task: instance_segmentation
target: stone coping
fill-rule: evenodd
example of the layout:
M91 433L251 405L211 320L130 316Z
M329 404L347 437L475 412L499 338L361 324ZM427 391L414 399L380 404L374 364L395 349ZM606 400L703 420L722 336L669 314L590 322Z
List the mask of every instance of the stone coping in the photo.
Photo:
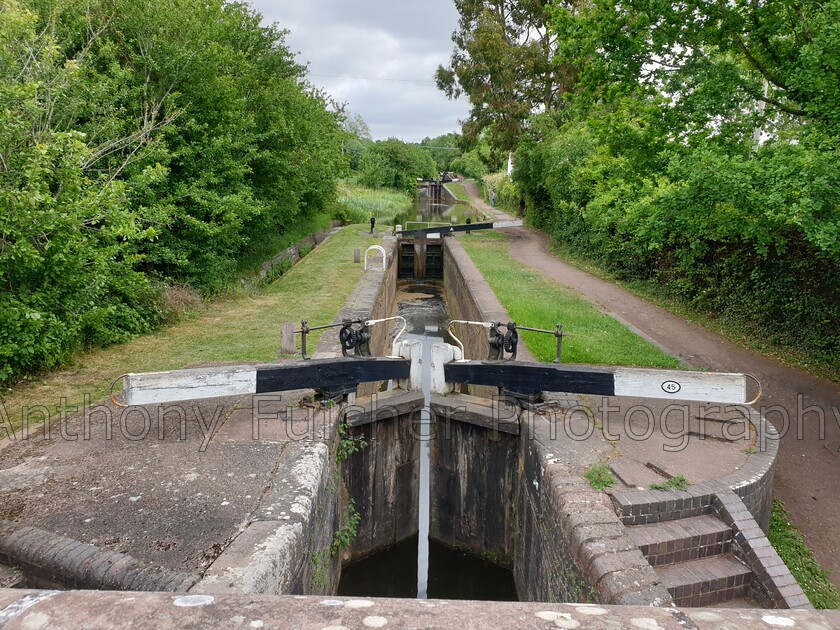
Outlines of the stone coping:
M77 591L66 592L4 589L0 591L0 622L5 630L39 627L84 628L96 627L119 628L125 627L165 629L186 627L297 628L453 628L459 630L474 628L656 628L662 630L716 630L723 627L733 630L840 627L840 611L733 609L686 609L633 606L603 606L543 603L353 598L313 596L221 595L178 595L159 593L140 593Z

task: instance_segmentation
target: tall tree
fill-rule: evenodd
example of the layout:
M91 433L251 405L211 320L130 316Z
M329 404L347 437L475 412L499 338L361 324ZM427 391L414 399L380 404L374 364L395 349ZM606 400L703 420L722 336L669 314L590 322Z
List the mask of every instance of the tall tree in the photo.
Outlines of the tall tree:
M548 27L553 3L546 0L454 0L460 15L458 30L451 36L455 45L448 68L440 66L436 73L437 86L452 99L466 94L471 103L470 115L463 128L465 139L475 141L486 129L492 143L499 148L507 150L515 147L530 115L535 112L553 109L560 106L560 95L576 82L576 71L573 66L552 63L558 44L557 35ZM565 8L572 10L572 5L563 4Z

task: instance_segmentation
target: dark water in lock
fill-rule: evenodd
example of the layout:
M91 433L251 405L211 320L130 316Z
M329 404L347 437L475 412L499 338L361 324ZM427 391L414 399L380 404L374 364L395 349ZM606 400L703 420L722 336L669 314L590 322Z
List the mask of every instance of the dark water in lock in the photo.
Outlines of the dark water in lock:
M427 598L442 599L460 599L506 601L519 601L512 574L509 570L462 551L450 548L434 541L429 541L429 572ZM342 570L342 578L337 595L346 596L416 598L418 594L417 581L417 557L418 537L414 536L395 546L348 566Z
M350 596L461 599L512 601L518 600L512 573L508 570L465 552L449 548L428 538L430 490L429 478L430 460L429 446L430 414L427 408L421 415L421 428L419 491L419 534L395 546L342 569L342 575L337 594ZM396 297L398 313L407 320L407 329L403 339L415 339L423 341L424 395L426 407L430 397L430 377L429 373L431 345L449 340L446 332L449 316L447 305L441 296L439 287L432 283L412 282L400 286Z

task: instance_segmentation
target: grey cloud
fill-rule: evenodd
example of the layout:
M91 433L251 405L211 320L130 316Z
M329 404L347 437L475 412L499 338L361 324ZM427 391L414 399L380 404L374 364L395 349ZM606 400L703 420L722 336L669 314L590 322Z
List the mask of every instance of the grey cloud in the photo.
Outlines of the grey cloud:
M449 102L435 87L433 77L437 64L446 64L451 53L451 33L457 26L457 14L451 0L399 1L368 0L356 2L342 2L338 0L317 0L294 3L259 0L253 5L267 20L291 31L286 41L293 52L301 51L298 60L309 64L309 80L365 119L377 140L393 136L411 141L459 130L459 119L466 117L468 106L466 101Z

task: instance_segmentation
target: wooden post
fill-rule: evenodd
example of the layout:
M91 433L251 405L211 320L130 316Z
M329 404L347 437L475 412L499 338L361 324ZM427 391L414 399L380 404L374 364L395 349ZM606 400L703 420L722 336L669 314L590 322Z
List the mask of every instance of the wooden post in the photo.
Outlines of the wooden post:
M281 353L286 354L293 354L297 353L297 348L295 330L295 323L284 323L281 327Z

